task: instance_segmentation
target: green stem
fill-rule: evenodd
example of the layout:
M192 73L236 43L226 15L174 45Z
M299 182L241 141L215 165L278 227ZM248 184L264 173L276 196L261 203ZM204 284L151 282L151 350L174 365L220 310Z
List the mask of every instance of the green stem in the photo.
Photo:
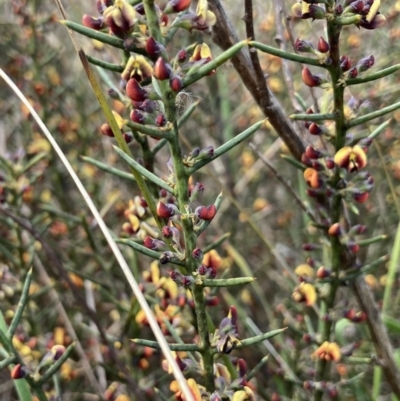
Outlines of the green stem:
M70 21L65 20L61 20L60 23L61 23L70 29L92 39L94 39L106 44L110 45L114 47L126 50L125 42L121 39L111 35L88 28L80 24ZM139 54L143 55L147 55L144 49L139 48L135 47L130 47L129 51Z
M24 309L26 305L28 300L29 290L32 278L32 267L28 272L25 281L20 300L16 311L11 323L7 332L8 337L11 338L13 337L21 318Z
M11 355L0 361L0 370L1 370L8 367L10 365L15 363L17 359L14 355Z
M238 278L220 279L205 279L198 283L196 281L195 285L197 285L205 287L228 287L247 284L251 283L256 279L252 277L236 277Z
M119 156L127 162L129 166L135 170L140 174L151 182L164 189L168 192L174 195L174 191L165 181L161 179L157 176L149 171L124 152L118 147L114 146L114 150L118 153Z
M121 73L124 69L121 65L111 63L103 61L91 56L87 55L87 58L90 63L97 66L102 68L113 72L117 72Z
M141 245L134 241L126 239L115 239L116 242L122 244L127 245L136 251L137 251L154 259L159 259L162 255L162 253L149 249L142 245ZM169 263L181 266L185 266L184 262L177 259L172 259Z
M160 82L160 85L167 118L173 125L172 137L169 142L176 179L176 194L179 208L182 214L181 219L185 246L186 262L186 268L188 272L196 271L198 264L192 255L192 251L196 248L196 235L194 231L192 219L188 216L189 197L188 182L189 176L183 163L178 131L176 105L176 95L170 88L168 83ZM213 354L210 343L207 318L204 295L202 287L196 287L192 289L195 306L197 325L197 329L199 336L199 345L203 359L205 388L211 393L215 390L213 367ZM154 0L144 0L144 5L148 27L151 35L157 40L161 42L162 36L159 25L158 18L154 3ZM200 68L199 70L204 69L207 65Z
M169 343L169 348L173 351L199 352L201 352L201 348L196 344L189 344L173 343ZM131 341L137 344L155 349L161 349L159 344L158 342L145 339L132 339Z
M394 104L383 108L377 111L369 113L363 116L353 119L352 119L347 123L347 127L350 128L362 124L379 117L387 114L400 108L400 102L398 102Z
M328 68L318 60L313 58L302 56L298 54L294 53L290 53L255 41L250 41L249 45L256 48L262 52L277 56L281 58L293 61L300 63L305 64L316 66L324 68Z
M330 54L332 61L329 71L331 79L334 99L333 99L336 135L335 146L336 151L342 148L345 143L346 130L344 110L344 87L338 84L341 76L340 63L339 39L341 30L341 26L328 21L327 28L330 50ZM330 285L329 292L325 300L327 313L334 307L336 292L339 285L339 273L342 265L341 261L342 247L338 237L330 236L331 248L331 267L336 279ZM340 221L342 207L341 209L342 200L340 195L336 194L332 199L330 214L330 219L332 223ZM329 372L327 368L329 363L323 359L319 359L316 368L315 382L326 381ZM332 322L328 319L324 320L320 324L320 328L321 342L330 341L332 326ZM324 393L320 390L315 390L315 401L321 401ZM335 188L340 178L339 171L337 168L333 181L333 188Z
M233 148L242 142L256 132L265 122L265 120L258 122L253 125L221 146L214 150L213 156L208 159L202 160L198 162L191 167L188 168L188 175L191 175L202 167L208 164Z
M251 345L259 343L271 338L282 333L282 332L286 330L286 328L281 328L283 329L278 329L252 337L240 341L240 343L234 348L242 348Z
M380 235L378 236L377 236L362 240L358 241L357 242L358 245L363 246L367 246L374 243L382 241L387 239L389 237L386 235Z
M133 175L122 170L120 170L114 167L112 167L105 163L103 163L97 160L90 157L84 156L80 156L81 159L86 162L93 165L102 170L109 173L121 178L127 179L127 180L135 182Z
M358 78L347 79L345 82L346 86L361 84L373 81L387 76L399 70L400 68L400 64L397 64L390 67L384 69L372 74L370 74L364 77Z
M217 247L232 235L230 233L226 233L224 234L216 240L210 244L203 248L202 247L202 252L205 254L210 251L216 248Z
M14 385L16 390L18 394L18 397L20 401L32 401L32 395L28 384L26 380L24 379L20 379L18 380L14 380ZM0 308L0 333L5 336L6 336L7 331L8 329L2 312ZM17 354L12 356L16 359L16 362L18 362L18 358ZM12 365L8 365L10 370L14 366L11 364ZM6 348L6 344L2 343L3 347Z
M319 113L312 114L303 113L299 114L293 114L288 117L293 120L308 121L319 122L323 122L327 120L336 120L337 116L333 113L317 114Z
M159 129L152 126L139 124L132 121L126 121L125 124L130 128L134 130L153 137L159 139L170 139L171 137L170 131L166 130Z
M71 354L75 347L76 342L73 342L65 351L61 357L42 375L38 381L37 380L38 385L42 385L48 381L61 367L63 363L67 361L67 360Z

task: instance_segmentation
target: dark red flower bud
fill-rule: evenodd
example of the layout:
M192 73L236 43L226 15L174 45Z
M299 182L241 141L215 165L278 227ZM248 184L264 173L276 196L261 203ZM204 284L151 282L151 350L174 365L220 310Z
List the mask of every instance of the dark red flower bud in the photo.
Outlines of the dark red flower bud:
M147 99L148 95L147 91L142 88L139 84L136 79L132 78L127 82L126 88L126 92L129 98L134 101L139 102L143 102Z
M313 381L308 380L303 383L303 388L307 390L312 390L314 387L315 386Z
M351 231L357 234L362 234L366 232L368 228L367 227L366 225L359 224L352 227Z
M330 270L325 268L324 266L320 266L317 271L316 276L321 279L328 277L331 275L331 271Z
M192 256L194 259L201 260L203 259L203 253L201 249L199 248L195 248L192 252Z
M97 18L91 16L86 14L84 14L82 18L82 24L86 27L96 30L101 30L103 27L104 21L103 17Z
M312 251L318 248L319 248L317 244L307 243L306 243L302 245L302 249L305 251Z
M247 365L244 359L240 358L239 358L237 362L237 370L239 374L239 377L243 378L244 377L245 377L247 370Z
M142 102L138 102L132 101L132 105L136 108L147 113L151 113L150 114L154 112L156 108L155 102L149 99L146 99L146 100Z
M302 71L302 79L305 84L310 87L315 87L320 85L321 83L321 78L317 76L312 74L310 70L306 67L304 67Z
M341 227L339 223L333 223L335 224L331 225L328 231L328 234L331 236L340 236L342 232L342 231Z
M177 207L174 205L169 203L167 204L161 201L159 201L157 205L157 215L162 218L167 219L173 216L177 211Z
M217 296L213 296L211 297L207 297L205 300L206 305L209 306L215 306L219 305L219 297Z
M327 53L330 49L330 47L327 41L322 37L320 37L318 42L318 46L317 47L319 52L323 53Z
M316 136L321 134L322 133L322 129L315 123L313 121L308 128L310 134L312 135L316 135Z
M312 162L311 161L305 154L306 153L303 153L301 158L301 162L305 165L307 166L311 166Z
M367 70L373 66L374 64L374 57L375 56L371 55L364 58L360 59L357 65L358 72L363 72Z
M208 267L204 265L200 265L202 266L199 266L197 270L198 274L203 275L205 275L207 272L208 271Z
M114 133L113 133L109 124L108 123L104 123L100 128L100 130L103 136L104 135L110 137L114 137Z
M171 89L175 92L179 92L182 90L183 86L183 85L182 81L180 77L176 75L175 75L171 77L170 81L170 85Z
M333 160L334 159L328 158L325 159L326 166L329 170L333 169L335 166L335 164Z
M200 219L208 221L212 220L215 216L217 212L216 206L213 204L214 205L206 206L198 206L200 207L196 208L195 213Z
M122 134L124 135L123 136L126 143L129 144L131 141L132 143L133 137L132 133L126 132Z
M194 278L191 276L183 276L181 282L181 283L184 287L188 287L189 286L195 282Z
M172 237L173 234L171 228L168 226L164 226L162 229L162 235L166 238L168 238Z
M300 52L312 52L314 51L314 47L311 42L299 39L296 39L294 46L295 49Z
M144 240L144 245L146 248L153 249L154 245L154 241L151 237L147 236L146 236Z
M154 68L154 76L159 80L166 80L170 78L172 71L171 66L161 57L159 57L156 62Z
M139 4L135 6L135 9L138 13L139 14L143 16L145 15L145 10L144 5L143 3L139 3Z
M212 146L208 146L208 147L201 149L197 157L198 160L203 160L211 158L214 154L214 147Z
M348 71L351 67L352 64L350 59L346 56L344 56L344 55L340 57L340 67L343 72L344 72Z
M353 1L346 9L346 11L348 11L352 13L357 13L357 14L361 13L364 9L364 7L365 5L363 0L355 0L357 1Z
M139 111L135 109L133 109L130 114L130 119L134 122L140 124L144 124L145 122L145 118L144 114Z
M361 323L365 321L366 321L367 317L366 313L364 311L360 311L355 314L355 316L350 320L355 323Z
M352 320L356 314L356 312L354 308L349 309L345 310L343 312L344 319L345 318L349 320Z
M180 273L176 271L170 271L170 278L175 281L179 280L181 279L183 275Z
M347 246L349 250L350 251L354 253L357 253L359 251L360 247L358 244L353 241L349 241L347 244Z
M348 73L349 78L356 78L358 76L358 72L357 67L354 67L350 69Z
M237 322L237 316L238 316L236 307L232 305L231 305L229 310L228 317L229 319L230 317L231 323L234 327L235 326Z
M158 114L155 119L155 124L159 127L163 127L167 124L167 120L165 115L163 114Z
M358 192L353 194L353 198L354 198L356 202L360 203L364 203L368 200L369 196L369 193L367 192Z
M190 192L189 194L190 198L190 202L194 202L197 199L198 195L204 192L204 184L200 182L196 182L195 185L190 188Z
M308 13L309 11L310 16L313 20L318 19L325 19L325 10L323 7L313 4L309 6L309 8Z
M176 58L179 63L183 63L187 61L188 57L188 54L186 50L185 49L181 49L177 54Z
M25 377L28 372L27 368L26 367L21 365L22 364L16 364L12 369L11 374L11 378L15 380L17 380Z
M305 154L309 159L317 159L321 157L322 155L322 153L314 148L313 146L309 145L306 147Z
M164 14L177 13L185 10L190 7L191 3L191 0L170 0L167 4L163 12Z
M162 264L166 264L170 262L174 255L172 252L168 251L167 252L163 252L159 259L160 263Z
M340 16L343 12L344 10L342 5L340 4L336 6L335 9L335 15Z
M163 46L158 43L153 37L149 37L146 41L145 49L150 59L155 60L159 57L163 49Z
M143 242L144 246L149 249L156 250L160 248L165 247L165 243L162 241L155 239L151 238L150 236L146 236Z

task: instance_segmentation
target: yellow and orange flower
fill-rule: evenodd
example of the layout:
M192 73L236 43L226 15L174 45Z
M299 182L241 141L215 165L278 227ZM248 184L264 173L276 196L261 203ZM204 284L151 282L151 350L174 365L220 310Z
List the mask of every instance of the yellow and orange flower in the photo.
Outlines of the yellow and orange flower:
M187 381L188 386L192 394L193 398L194 401L202 401L202 399L201 390L205 390L204 389L203 387L198 385L194 379L190 378ZM171 382L170 386L170 390L175 393L175 398L180 401L186 401L185 397L181 391L178 382L175 380Z
M333 361L338 362L341 358L341 352L338 344L334 342L330 342L326 341L314 352L313 356L320 359L324 359L327 361Z
M334 157L334 162L340 167L345 169L350 172L356 171L366 166L367 164L367 156L361 146L357 145L353 147L348 146L344 147L337 152Z
M314 285L310 284L311 283L302 282L294 291L292 295L292 298L295 302L304 303L308 306L311 306L315 304L317 297L316 289L315 289Z
M303 176L308 186L315 189L320 187L321 185L321 181L319 180L318 171L312 168L308 168L304 171Z
M315 274L315 272L313 268L310 265L306 264L302 264L298 266L297 266L294 272L295 272L296 275L303 278L314 278Z

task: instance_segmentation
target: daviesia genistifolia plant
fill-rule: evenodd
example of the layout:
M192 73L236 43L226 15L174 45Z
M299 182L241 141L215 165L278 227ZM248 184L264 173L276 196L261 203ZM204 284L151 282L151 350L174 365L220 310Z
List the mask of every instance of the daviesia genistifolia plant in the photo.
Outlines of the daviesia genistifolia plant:
M299 26L307 23L313 30L313 39L293 36L291 24L287 21L288 38L293 37L293 52L258 40L258 32L219 51L211 45L210 34L237 38L218 0L180 0L158 1L96 0L97 15L84 14L80 23L65 19L61 21L68 29L102 44L106 50L96 57L78 50L91 83L96 80L86 61L96 68L109 86L107 101L115 107L99 130L114 146L111 150L131 172L120 170L92 157L82 156L84 163L129 181L130 201L125 210L117 241L123 250L145 255L147 268L139 275L142 289L186 379L194 400L332 400L369 399L371 390L375 401L383 391L400 400L400 374L395 351L371 289L372 271L390 258L383 252L376 260L368 260L363 249L386 239L386 235L368 236L364 210L376 183L370 168L368 152L377 136L391 123L380 119L400 108L400 102L366 113L362 102L351 96L352 87L374 82L396 73L400 64L376 67L373 53L357 59L343 51L343 40L350 31L376 30L386 24L378 0L308 1L292 2L292 20ZM224 63L232 64L240 72L247 61L256 75L258 60L255 53L281 58L281 62L300 67L302 87L311 89L315 101L304 100L298 94L296 101L303 109L283 117L305 135L295 140L302 146L294 156L284 155L287 170L299 172L306 194L298 194L286 182L291 194L304 211L307 228L302 251L310 255L302 263L290 266L284 261L290 294L275 312L285 317L280 321L266 311L271 330L248 337L243 334L252 324L244 309L233 305L236 301L229 291L252 285L262 291L252 275L238 274L234 276L217 250L229 238L229 232L213 238L207 232L224 200L225 192L212 194L213 202L204 203L206 187L199 179L213 161L231 151L266 127L267 120L260 120L218 146L195 147L187 151L190 141L181 132L194 116L200 101L185 104L182 100L196 94L198 81L205 82L212 74L223 74ZM105 362L106 387L100 397L114 401L140 399L144 395L181 400L185 398L173 376L146 375L150 358L158 353L161 345L149 338L131 338L130 346L141 351L137 367L144 372L133 376L130 358L113 354L117 350L123 356L126 333L146 333L147 319L136 303L121 302L100 285L102 294L134 328L116 338L112 329L100 337L107 355ZM21 342L16 333L29 297L32 274L26 259L20 269L27 273L19 305L13 315L0 320L1 367L10 369L21 400L30 400L30 391L42 401L62 394L58 372L73 355L74 345L54 345L37 365L23 358ZM382 308L386 313L390 301L400 242L397 238L390 262ZM17 179L45 156L40 154L21 169L15 169L10 161L3 159L2 166L8 170L5 181ZM21 205L23 192L0 190L2 210ZM254 32L252 1L245 0L246 33ZM265 345L268 351L249 363L247 348ZM221 321L216 321L213 312L223 299L231 304ZM79 284L79 273L68 274L70 287ZM158 368L171 373L169 364L156 358ZM236 261L246 273L247 262L238 256ZM84 218L83 228L91 239L90 228ZM8 217L17 224L19 219L9 211ZM255 154L268 165L256 148L252 146ZM93 249L97 247L93 238L89 241ZM400 326L395 320L388 320L394 326ZM231 246L230 255L237 255Z

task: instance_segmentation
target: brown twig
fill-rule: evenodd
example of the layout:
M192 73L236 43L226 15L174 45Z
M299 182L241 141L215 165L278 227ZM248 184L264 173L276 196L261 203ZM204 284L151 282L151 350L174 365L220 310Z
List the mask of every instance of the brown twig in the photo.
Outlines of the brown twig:
M297 134L278 101L267 87L264 75L262 75L262 81L255 71L252 65L248 50L243 49L236 56L232 58L232 62L243 82L266 117L268 117L271 124L285 143L293 155L299 159L305 149L305 145ZM212 38L215 43L224 50L226 50L239 41L238 36L222 5L220 0L210 0L209 3L210 10L216 15L217 21L216 25L213 27Z
M360 305L367 315L367 321L370 333L378 355L378 358L383 360L382 368L394 394L400 399L400 372L394 358L394 351L385 326L382 320L380 312L377 306L376 302L370 289L366 283L363 275L356 278L353 285L353 289Z
M275 40L278 45L280 49L286 51L286 43L284 33L284 28L282 23L283 11L282 3L283 2L279 1L274 2L275 18L276 33ZM289 97L292 103L294 110L301 112L302 109L298 101L296 100L292 74L291 74L288 61L284 59L281 59L282 65L282 71Z

